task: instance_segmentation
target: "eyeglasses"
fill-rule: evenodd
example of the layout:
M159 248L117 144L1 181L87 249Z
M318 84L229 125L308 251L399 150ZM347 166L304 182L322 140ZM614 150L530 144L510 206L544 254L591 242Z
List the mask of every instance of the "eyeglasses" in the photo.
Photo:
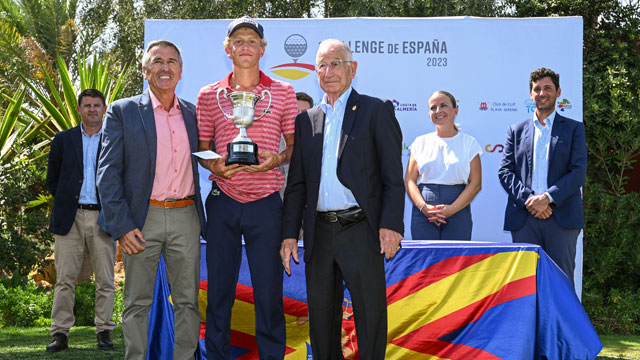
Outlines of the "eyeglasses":
M328 70L329 69L333 71L334 70L335 70L344 63L350 63L353 61L349 60L336 59L329 62L328 63L324 62L316 64L315 67L318 72L323 72Z

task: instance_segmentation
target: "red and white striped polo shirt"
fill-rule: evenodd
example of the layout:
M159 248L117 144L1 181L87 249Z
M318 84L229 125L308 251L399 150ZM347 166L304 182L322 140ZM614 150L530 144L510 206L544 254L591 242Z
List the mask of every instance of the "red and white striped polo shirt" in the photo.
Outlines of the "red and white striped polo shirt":
M290 134L294 132L295 120L297 113L297 102L295 92L291 84L269 78L264 73L260 72L260 82L252 92L260 95L265 88L270 91L272 98L271 107L266 115L252 124L247 130L247 135L253 142L258 143L258 152L269 151L278 154L280 139L282 134ZM240 133L231 120L225 117L220 111L216 98L216 94L219 88L226 88L228 94L233 91L230 86L232 72L227 77L215 83L205 86L200 90L197 100L197 115L199 131L199 139L203 141L213 141L217 153L223 156L227 154L227 145ZM236 201L244 203L261 199L281 189L284 183L284 178L278 167L265 172L251 173L242 171L237 173L230 179L226 179L213 174L209 178L215 181L221 190ZM268 95L256 104L255 117L260 116L268 104ZM232 114L232 102L221 95L220 100L222 108L228 114Z

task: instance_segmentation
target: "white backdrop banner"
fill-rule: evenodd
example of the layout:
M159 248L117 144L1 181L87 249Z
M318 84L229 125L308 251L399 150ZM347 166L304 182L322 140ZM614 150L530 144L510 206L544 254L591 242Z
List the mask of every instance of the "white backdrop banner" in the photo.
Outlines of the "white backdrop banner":
M456 96L460 110L456 121L463 131L475 137L482 147L483 188L472 203L473 226L473 240L511 242L510 234L502 230L507 195L501 187L497 175L508 125L531 118L535 107L529 96L528 80L531 71L542 66L550 68L561 75L562 96L558 100L557 110L563 115L582 121L582 17L532 18L527 19L455 17L451 18L350 18L328 19L258 19L264 27L268 46L259 66L266 75L292 84L296 91L303 91L311 95L317 105L322 96L313 67L318 43L331 37L350 43L358 67L353 86L358 92L392 100L403 132L403 158L405 165L409 157L408 147L417 136L435 130L428 115L428 97L436 90L447 90ZM181 48L184 62L182 79L177 88L178 96L195 103L199 91L203 86L219 80L232 71L231 61L225 55L223 42L229 20L147 20L145 24L145 44L153 40L164 39L174 42ZM404 239L411 239L410 226L411 201L406 197Z

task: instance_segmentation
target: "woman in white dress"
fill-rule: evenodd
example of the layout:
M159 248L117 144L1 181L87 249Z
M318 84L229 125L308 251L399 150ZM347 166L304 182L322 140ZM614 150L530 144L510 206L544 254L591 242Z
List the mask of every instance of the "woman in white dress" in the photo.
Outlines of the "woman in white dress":
M406 190L413 204L411 227L412 238L416 240L471 240L472 226L470 203L481 188L482 179L480 158L482 150L476 139L460 131L454 121L458 113L458 107L454 96L446 91L436 91L429 99L429 115L437 131L417 137L410 147L411 154L405 177Z

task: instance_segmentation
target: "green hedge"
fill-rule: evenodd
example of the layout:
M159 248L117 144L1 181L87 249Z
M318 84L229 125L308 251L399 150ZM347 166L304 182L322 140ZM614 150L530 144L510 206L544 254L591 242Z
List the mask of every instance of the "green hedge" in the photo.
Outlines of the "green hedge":
M51 323L51 311L54 291L37 288L31 281L25 285L13 286L10 281L0 281L0 327L17 326L27 327L32 326L40 326L49 327ZM76 288L74 313L76 326L93 326L95 314L95 284L91 282L81 282ZM114 309L112 319L116 324L120 324L124 308L123 295L123 288L115 292Z
M587 183L584 187L584 202L586 227L584 237L584 261L583 304L598 332L605 334L640 334L640 193L630 193L619 196L610 195L605 187L592 183Z

